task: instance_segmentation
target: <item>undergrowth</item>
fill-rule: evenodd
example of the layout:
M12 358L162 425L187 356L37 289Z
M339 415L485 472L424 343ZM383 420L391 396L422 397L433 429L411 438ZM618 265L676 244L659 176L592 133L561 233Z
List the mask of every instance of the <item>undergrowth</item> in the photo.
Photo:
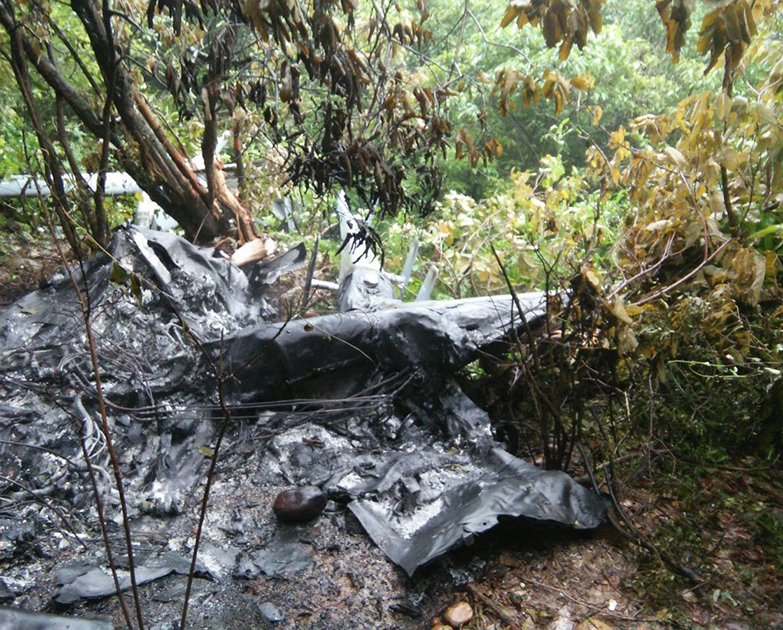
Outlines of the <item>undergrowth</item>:
M551 292L547 318L534 329L521 331L508 347L471 364L460 374L467 392L490 412L498 436L517 454L546 467L567 470L613 499L612 520L638 543L639 569L624 585L664 622L697 627L735 619L765 619L783 603L776 584L783 562L783 472L780 461L783 444L783 312L779 302L781 273L780 256L767 253L764 280L749 291L746 263L760 258L736 240L726 238L705 265L704 246L675 231L668 242L681 244L675 259L660 251L659 242L636 248L633 262L624 249L636 228L603 234L617 246L597 248L584 232L586 222L568 223L568 215L560 215L556 235L544 222L526 236L527 246L539 262L540 277L531 285L520 274L519 258L497 256L494 283L512 291L546 287ZM453 243L464 252L468 236ZM486 236L501 250L505 240ZM444 283L459 278L447 273Z

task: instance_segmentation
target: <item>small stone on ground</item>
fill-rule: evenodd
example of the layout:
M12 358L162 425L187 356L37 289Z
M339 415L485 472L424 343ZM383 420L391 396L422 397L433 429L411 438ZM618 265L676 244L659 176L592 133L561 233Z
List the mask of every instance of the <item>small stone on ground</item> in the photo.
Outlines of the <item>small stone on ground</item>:
M444 614L444 618L447 623L453 627L459 627L469 622L473 616L473 611L470 605L466 602L460 602L453 605L446 610Z

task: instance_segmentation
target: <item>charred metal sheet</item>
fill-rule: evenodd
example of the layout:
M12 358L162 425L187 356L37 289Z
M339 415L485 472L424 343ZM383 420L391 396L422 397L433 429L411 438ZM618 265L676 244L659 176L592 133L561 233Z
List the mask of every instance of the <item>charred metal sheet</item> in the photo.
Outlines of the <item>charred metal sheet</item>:
M59 587L54 596L55 600L61 604L70 604L80 600L107 597L116 593L113 577L109 571L100 567L87 564L81 564L75 567L66 567L58 572L57 580ZM139 586L154 581L173 573L188 575L190 567L190 559L174 553L167 553L156 559L136 567L136 581ZM127 572L123 572L119 577L121 590L128 590L131 586L131 581ZM197 566L196 573L199 577L213 577L202 564Z
M590 529L599 526L606 508L599 496L575 482L563 472L543 470L517 458L496 447L486 465L486 472L475 480L456 484L432 502L418 505L406 515L397 514L388 502L366 499L351 502L348 507L360 521L376 544L411 576L419 568L461 543L494 527L500 517L523 517L555 522L578 529Z
M111 630L114 626L110 620L98 620L82 619L44 613L14 609L0 606L0 630Z

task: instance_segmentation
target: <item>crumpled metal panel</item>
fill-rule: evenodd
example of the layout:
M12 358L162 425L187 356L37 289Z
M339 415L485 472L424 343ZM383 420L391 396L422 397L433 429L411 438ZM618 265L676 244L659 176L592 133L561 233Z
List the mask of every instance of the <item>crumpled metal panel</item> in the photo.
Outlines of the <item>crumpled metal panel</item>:
M348 507L360 521L374 541L387 556L411 575L419 568L461 543L494 527L502 516L523 517L560 523L578 529L596 528L601 522L606 508L600 497L577 483L563 472L543 470L513 456L498 447L492 450L493 461L487 461L485 473L477 480L456 484L438 498L438 511L427 519L431 511L424 506L419 507L426 516L420 517L416 509L404 518L373 500L362 499L351 502ZM399 533L403 525L407 531L405 535Z

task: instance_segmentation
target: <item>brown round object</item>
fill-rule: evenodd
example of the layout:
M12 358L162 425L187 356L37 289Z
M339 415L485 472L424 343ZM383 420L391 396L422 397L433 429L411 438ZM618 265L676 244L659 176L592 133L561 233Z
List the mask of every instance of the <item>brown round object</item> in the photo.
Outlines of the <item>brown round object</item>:
M471 607L468 603L463 601L450 606L443 615L446 622L452 626L457 628L468 623L473 618L473 611Z
M303 522L315 519L321 514L327 503L327 499L323 492L317 486L303 486L282 491L277 496L272 509L279 521L288 523Z

